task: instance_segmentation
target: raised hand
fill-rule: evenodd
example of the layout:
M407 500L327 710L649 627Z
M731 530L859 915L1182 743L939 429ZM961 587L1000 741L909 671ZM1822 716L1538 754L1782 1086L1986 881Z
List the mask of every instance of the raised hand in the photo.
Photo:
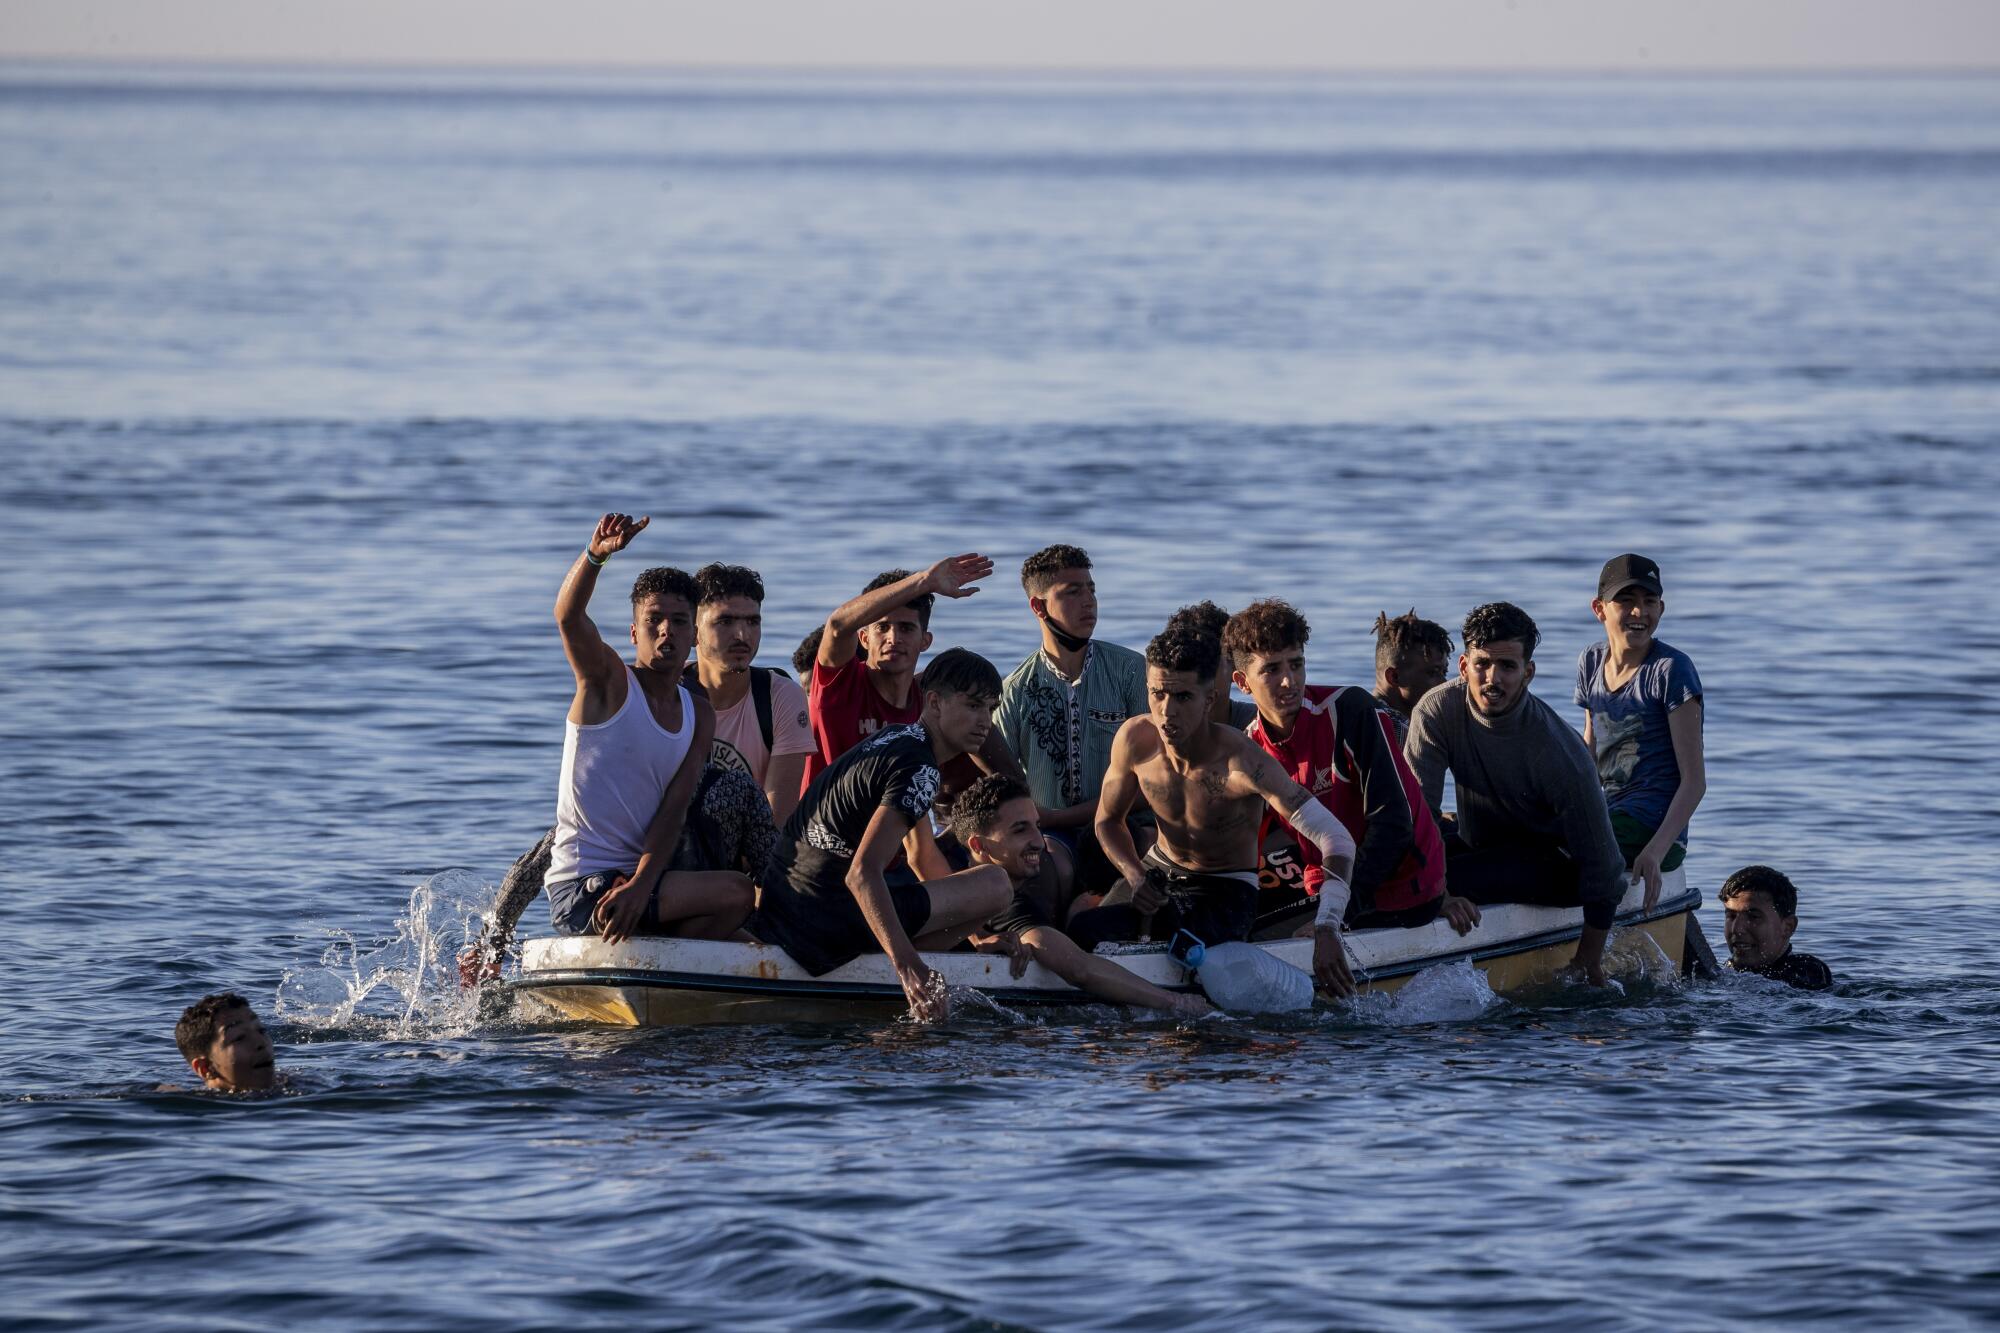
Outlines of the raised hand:
M619 513L607 513L598 521L588 548L590 554L600 560L625 548L637 534L649 524L651 516L641 517L635 521L631 516Z
M979 590L972 585L991 575L994 567L991 559L975 553L968 553L940 560L927 571L928 586L936 594L951 598L963 598L974 594Z

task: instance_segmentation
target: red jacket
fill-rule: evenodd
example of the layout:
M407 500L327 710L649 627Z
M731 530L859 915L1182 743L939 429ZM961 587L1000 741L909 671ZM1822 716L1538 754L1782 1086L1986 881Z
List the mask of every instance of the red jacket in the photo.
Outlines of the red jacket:
M1268 736L1262 717L1248 726L1247 733L1344 824L1357 843L1352 882L1351 917L1414 908L1443 894L1445 862L1442 839L1398 743L1393 717L1360 687L1308 686L1291 734L1281 742ZM1307 892L1316 895L1324 877L1317 848L1286 825L1300 844ZM1285 823L1271 814L1266 822Z

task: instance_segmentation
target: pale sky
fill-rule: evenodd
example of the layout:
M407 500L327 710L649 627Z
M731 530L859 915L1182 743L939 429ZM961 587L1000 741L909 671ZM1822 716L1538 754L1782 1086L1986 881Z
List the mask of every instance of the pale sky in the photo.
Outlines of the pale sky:
M2000 0L1225 0L1009 0L978 4L939 0L317 0L0 0L0 58L445 64L893 68L1346 70L2000 68Z

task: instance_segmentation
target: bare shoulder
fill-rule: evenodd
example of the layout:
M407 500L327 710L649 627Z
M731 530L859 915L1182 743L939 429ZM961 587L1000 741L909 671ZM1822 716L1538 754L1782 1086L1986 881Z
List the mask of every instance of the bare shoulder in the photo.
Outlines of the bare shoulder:
M1127 719L1122 723L1114 741L1114 755L1121 756L1133 762L1140 762L1156 754L1161 746L1157 728L1149 716L1138 715Z
M1279 782L1284 776L1283 771L1269 753L1244 733L1231 730L1224 730L1225 741L1219 751L1226 760L1231 777L1242 779L1249 788L1261 791Z

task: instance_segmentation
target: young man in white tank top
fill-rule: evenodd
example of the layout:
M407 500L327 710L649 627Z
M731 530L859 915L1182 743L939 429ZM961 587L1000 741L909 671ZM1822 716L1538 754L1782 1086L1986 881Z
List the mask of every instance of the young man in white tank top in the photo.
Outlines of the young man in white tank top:
M560 590L554 613L577 688L567 716L555 838L545 884L555 929L570 934L598 933L612 944L639 933L725 939L734 934L753 905L753 890L746 876L725 871L667 872L712 744L716 719L709 705L682 686L682 673L694 635L695 583L687 573L666 567L645 570L633 585L631 634L636 660L630 668L585 614L601 568L650 522L615 513L603 516Z

